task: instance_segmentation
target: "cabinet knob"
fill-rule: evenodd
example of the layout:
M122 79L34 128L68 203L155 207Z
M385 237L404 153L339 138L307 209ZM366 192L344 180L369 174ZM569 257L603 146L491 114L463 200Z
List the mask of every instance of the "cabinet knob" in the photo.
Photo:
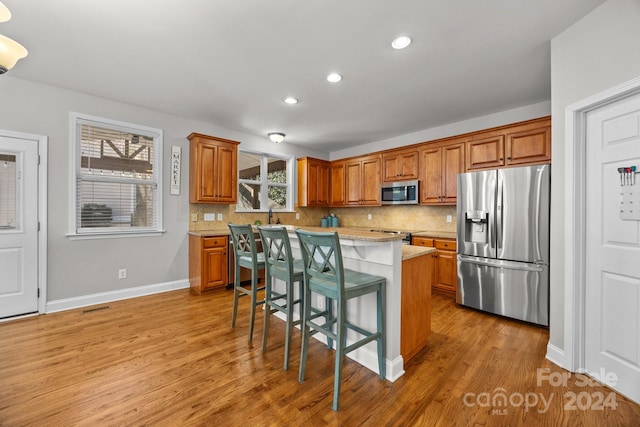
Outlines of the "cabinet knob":
M503 158L501 157L498 159L501 161L503 161Z
M511 160L511 157L507 157L507 160Z

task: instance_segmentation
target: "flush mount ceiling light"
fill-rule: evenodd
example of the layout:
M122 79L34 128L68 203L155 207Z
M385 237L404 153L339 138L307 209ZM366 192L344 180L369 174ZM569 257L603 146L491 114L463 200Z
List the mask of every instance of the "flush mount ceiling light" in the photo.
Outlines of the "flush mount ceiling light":
M18 60L27 56L27 50L22 45L7 37L0 35L0 74L4 74L16 64ZM11 14L6 6L0 2L0 22L6 22L11 18Z
M284 99L284 101L285 103L293 105L298 103L298 99L297 99L293 97L288 97Z
M399 36L392 41L391 46L395 49L402 49L406 48L410 44L412 40L410 37L406 36Z
M336 73L332 73L328 75L326 79L330 82L332 83L336 83L342 80L342 76L339 74Z
M272 133L268 133L268 135L271 141L275 143L279 143L283 141L285 137L285 135L284 133L276 132L270 132Z

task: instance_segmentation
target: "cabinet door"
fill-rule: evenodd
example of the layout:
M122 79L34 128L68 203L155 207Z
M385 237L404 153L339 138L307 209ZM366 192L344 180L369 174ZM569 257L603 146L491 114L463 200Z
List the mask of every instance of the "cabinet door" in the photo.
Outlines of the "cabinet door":
M381 181L380 177L381 161L379 156L377 156L372 158L364 159L361 165L361 204L368 205L381 205L380 196L380 189Z
M446 204L455 204L457 199L457 175L464 172L465 165L464 162L464 145L463 143L455 145L442 147L442 172L441 176L442 180L442 192L441 203Z
M237 147L218 146L217 149L217 153L215 178L217 189L217 201L227 203L235 203L237 199Z
M327 206L329 202L329 168L328 164L321 163L316 165L316 183L316 204L319 206Z
M221 287L225 287L227 283L227 255L226 244L225 247L204 248L203 271L203 277L202 288L207 289Z
M424 204L440 203L442 184L441 178L442 172L442 151L440 146L435 148L427 148L422 151L422 167L421 198L420 202Z
M217 148L215 145L204 143L199 143L196 149L197 150L196 161L196 167L198 179L196 192L198 201L210 201L212 202L216 200L216 187L214 177L214 171L216 163L216 156Z
M435 273L434 286L440 289L455 292L456 290L457 273L456 252L438 250L436 254Z
M540 163L548 163L551 159L551 130L549 126L541 128L512 133L507 133L505 143L506 165L516 165Z
M362 186L361 182L362 172L362 165L360 161L348 163L346 165L346 194L347 198L346 201L348 205L360 205L362 200L362 194L361 190Z
M393 153L383 154L382 166L383 174L382 180L385 182L389 182L401 180L405 180L418 179L418 164L419 154L417 149L412 151Z
M338 164L332 164L330 170L330 198L329 202L331 206L342 206L346 205L346 198L345 193L346 187L345 164L342 163Z
M504 156L504 135L494 135L486 137L479 136L480 139L475 139L467 143L466 155L467 159L466 169L471 170L493 168L500 167L505 165Z

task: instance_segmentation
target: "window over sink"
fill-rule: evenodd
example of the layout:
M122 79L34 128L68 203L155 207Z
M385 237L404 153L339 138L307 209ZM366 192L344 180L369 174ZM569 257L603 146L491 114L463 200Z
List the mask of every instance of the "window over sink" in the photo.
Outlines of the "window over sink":
M238 193L236 210L240 212L265 212L269 210L276 212L293 212L293 157L287 156L278 156L270 154L240 150L238 154Z

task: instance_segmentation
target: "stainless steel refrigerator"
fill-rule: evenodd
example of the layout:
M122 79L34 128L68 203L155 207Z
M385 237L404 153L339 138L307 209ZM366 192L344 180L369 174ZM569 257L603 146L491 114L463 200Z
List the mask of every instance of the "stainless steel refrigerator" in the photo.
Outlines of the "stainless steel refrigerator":
M549 241L550 165L539 165L465 173L458 175L457 190L457 302L465 306L545 326L549 325Z

